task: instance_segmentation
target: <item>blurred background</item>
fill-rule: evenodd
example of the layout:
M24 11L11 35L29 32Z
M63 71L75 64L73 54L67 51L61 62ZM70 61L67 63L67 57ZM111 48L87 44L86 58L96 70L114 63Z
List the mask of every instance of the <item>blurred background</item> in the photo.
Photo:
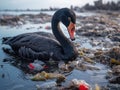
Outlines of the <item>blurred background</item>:
M70 7L71 5L75 7L80 7L80 8L84 6L90 4L88 5L93 5L98 3L96 2L101 2L97 4L100 4L98 5L105 4L110 4L108 5L113 4L113 5L115 4L119 1L120 1L120 0L74 0L75 1L71 0L1 0L0 3L0 10L7 9L49 9L50 7L53 8L59 8L66 7ZM120 5L120 4L118 5L119 7Z

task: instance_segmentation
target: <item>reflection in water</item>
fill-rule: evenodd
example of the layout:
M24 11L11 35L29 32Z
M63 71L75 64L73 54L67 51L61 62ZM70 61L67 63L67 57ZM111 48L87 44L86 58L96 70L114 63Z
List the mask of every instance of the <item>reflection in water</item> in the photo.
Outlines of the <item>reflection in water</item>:
M3 73L1 73L0 78L5 78L5 74ZM5 68L3 66L5 65L0 65L0 70L3 70Z

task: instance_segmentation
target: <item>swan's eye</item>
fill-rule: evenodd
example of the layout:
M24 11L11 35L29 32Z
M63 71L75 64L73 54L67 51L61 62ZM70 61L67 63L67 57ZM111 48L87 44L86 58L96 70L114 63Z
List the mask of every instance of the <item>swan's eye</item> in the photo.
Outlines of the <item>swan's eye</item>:
M68 17L68 20L71 21L71 19L72 18Z

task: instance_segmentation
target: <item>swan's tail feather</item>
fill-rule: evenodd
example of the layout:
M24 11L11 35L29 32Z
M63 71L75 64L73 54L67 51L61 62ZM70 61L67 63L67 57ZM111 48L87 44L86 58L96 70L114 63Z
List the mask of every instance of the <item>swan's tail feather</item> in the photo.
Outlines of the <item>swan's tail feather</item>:
M17 42L18 41L25 37L25 35L18 35L20 36L10 37L4 37L2 41L3 44L7 44L11 46ZM27 36L27 35L26 34L26 36Z
M14 56L15 55L14 51L8 48L4 48L4 46L2 49L3 51L11 56Z
M10 38L11 37L3 37L2 40L2 44L7 44L7 43Z

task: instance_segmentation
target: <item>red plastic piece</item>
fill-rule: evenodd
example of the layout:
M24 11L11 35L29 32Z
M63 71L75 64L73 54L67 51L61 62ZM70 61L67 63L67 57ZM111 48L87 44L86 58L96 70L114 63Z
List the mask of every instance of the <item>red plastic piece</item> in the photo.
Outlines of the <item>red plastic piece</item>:
M45 65L44 68L45 69L47 69L49 67Z
M87 85L83 84L82 83L79 87L79 90L89 90L89 87Z
M35 67L31 62L29 65L29 68L33 70Z

